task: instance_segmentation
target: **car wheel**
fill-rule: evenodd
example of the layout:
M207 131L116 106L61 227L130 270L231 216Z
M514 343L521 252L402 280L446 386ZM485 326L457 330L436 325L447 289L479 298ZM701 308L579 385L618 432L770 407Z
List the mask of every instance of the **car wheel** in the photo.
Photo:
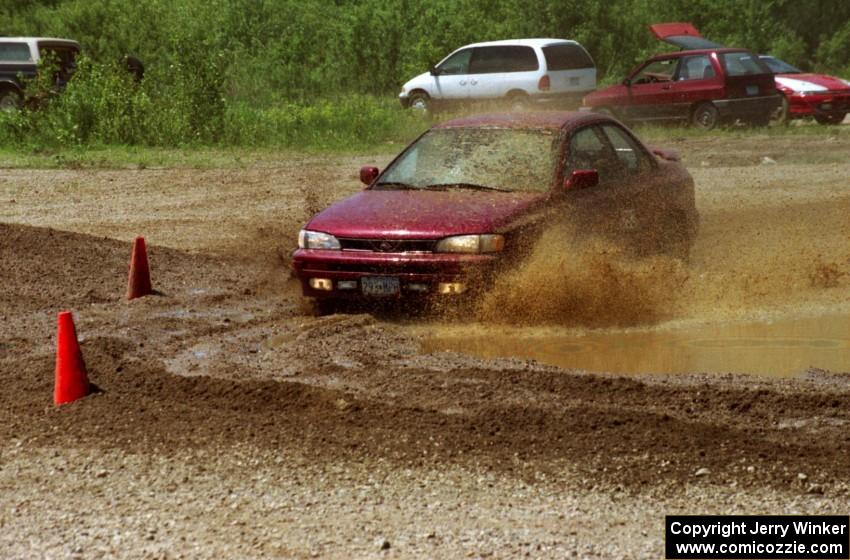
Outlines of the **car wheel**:
M339 301L333 298L302 298L299 302L299 310L301 314L309 316L318 317L335 314L339 308Z
M520 112L528 110L530 105L530 100L527 94L523 93L513 93L508 98L508 103L511 111Z
M788 125L790 120L789 105L788 99L782 94L780 106L773 111L770 117L769 126L783 126Z
M413 92L409 98L409 108L421 112L428 112L432 109L430 96L424 92Z
M832 113L834 114L819 115L815 114L815 119L819 124L826 125L836 125L842 123L847 113Z
M711 102L705 102L697 106L694 110L691 117L691 123L694 127L706 130L710 130L715 128L719 121L719 113L717 108Z
M22 104L22 97L15 90L4 90L0 92L0 111L7 112L11 112L19 110Z

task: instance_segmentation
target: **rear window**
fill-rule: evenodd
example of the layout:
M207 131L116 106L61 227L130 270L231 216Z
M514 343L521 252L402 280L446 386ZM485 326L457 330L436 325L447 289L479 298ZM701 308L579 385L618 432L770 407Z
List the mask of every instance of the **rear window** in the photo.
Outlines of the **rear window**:
M27 62L32 60L29 47L26 43L0 43L0 62Z
M475 47L470 64L470 74L536 71L539 67L537 56L532 47L518 46L492 46L488 47Z
M588 53L579 45L568 43L563 43L543 47L543 51L549 71L572 70L591 68L595 67L594 62Z
M721 55L726 71L729 76L737 76L761 74L768 74L772 73L765 64L750 52L729 52Z

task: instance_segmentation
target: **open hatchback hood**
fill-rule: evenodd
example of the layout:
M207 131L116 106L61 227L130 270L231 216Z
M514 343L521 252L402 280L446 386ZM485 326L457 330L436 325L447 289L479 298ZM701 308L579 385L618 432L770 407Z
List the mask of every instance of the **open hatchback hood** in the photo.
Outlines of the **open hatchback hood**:
M721 48L723 45L706 39L702 37L697 29L690 23L672 22L674 23L659 23L650 25L649 29L657 39L664 41L673 45L688 50Z

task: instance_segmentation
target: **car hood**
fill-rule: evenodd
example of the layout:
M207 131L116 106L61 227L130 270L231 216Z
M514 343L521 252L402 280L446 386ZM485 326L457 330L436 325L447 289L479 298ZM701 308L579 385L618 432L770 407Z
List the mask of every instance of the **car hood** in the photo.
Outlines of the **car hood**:
M421 74L416 76L405 83L402 87L403 90L406 91L418 86L422 86L429 82L432 78L430 72L425 72Z
M850 83L841 79L832 76L826 75L807 73L793 73L791 74L776 74L775 79L777 87L784 88L795 92L808 91L828 91L845 90L850 91Z
M544 202L548 197L547 193L514 193L459 190L437 191L390 190L366 190L334 204L312 218L306 227L311 230L324 232L340 237L355 238L418 239L436 239L453 235L489 233L499 231L513 221Z

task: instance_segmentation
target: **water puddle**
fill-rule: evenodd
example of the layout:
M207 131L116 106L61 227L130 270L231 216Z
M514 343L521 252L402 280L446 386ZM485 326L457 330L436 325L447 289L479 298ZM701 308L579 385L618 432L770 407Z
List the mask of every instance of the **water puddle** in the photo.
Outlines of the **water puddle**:
M850 373L850 315L798 319L787 319L770 322L733 324L727 323L667 330L657 329L650 330L598 331L559 333L551 329L523 328L473 327L471 331L458 327L446 327L422 341L425 352L454 351L485 358L510 357L525 358L560 367L619 373L652 373L669 374L698 372L741 373L782 377L795 375L811 367Z

